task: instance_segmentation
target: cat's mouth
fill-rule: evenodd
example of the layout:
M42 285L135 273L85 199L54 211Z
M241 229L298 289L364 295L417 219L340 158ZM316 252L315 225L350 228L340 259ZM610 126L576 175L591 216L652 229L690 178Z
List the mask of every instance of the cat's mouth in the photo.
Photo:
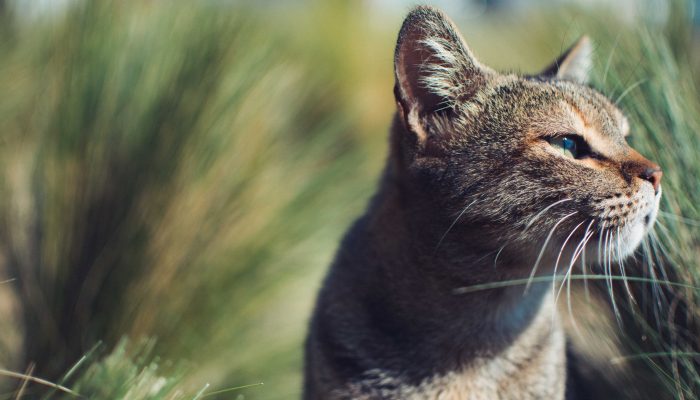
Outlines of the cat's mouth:
M606 210L598 216L600 221L597 239L593 244L593 254L597 255L599 263L606 262L621 261L634 253L651 230L656 220L661 194L660 190L656 193L642 194L628 198L606 206Z

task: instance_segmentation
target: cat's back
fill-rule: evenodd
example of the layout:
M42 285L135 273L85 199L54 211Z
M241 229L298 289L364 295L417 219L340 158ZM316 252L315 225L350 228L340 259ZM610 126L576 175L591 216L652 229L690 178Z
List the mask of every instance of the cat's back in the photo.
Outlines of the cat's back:
M367 229L368 216L365 215L354 222L341 242L333 262L322 284L311 319L309 331L305 345L305 374L303 399L308 400L331 399L328 388L337 387L361 372L363 362L357 358L362 355L358 351L362 337L362 299L367 296L362 292L369 292L369 282L365 281L369 275L361 273L363 269L372 268L372 259L369 250L370 235Z

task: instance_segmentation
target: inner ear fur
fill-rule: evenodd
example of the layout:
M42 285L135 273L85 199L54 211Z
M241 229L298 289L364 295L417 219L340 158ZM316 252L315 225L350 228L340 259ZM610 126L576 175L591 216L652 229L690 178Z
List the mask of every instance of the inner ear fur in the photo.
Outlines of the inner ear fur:
M407 129L417 134L421 140L427 139L424 116L439 111L453 108L456 103L469 101L483 86L490 71L479 63L470 51L452 22L440 11L425 5L414 9L409 13L402 26L395 51L395 77L396 81L395 92L399 113Z

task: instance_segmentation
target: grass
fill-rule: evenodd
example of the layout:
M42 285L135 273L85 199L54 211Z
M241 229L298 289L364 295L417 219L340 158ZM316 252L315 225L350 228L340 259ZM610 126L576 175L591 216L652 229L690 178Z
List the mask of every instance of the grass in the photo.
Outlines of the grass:
M688 41L690 36L686 10L681 2L671 3L671 17L667 28L655 27L651 21L634 30L632 35L618 37L617 43L602 45L599 52L611 55L599 69L596 84L605 89L608 95L618 103L630 119L633 130L629 141L639 151L664 167L664 192L659 219L649 244L631 267L636 275L660 280L667 279L688 284L682 287L661 284L645 288L638 285L635 294L640 303L630 308L625 339L630 348L628 357L646 363L666 388L663 397L697 399L700 387L699 360L697 356L698 310L700 272L698 261L700 250L699 210L700 190L696 176L700 173L698 133L700 126L700 100L696 78L697 67L691 62L693 50ZM611 37L613 33L609 24L598 27L601 35ZM636 361L631 366L640 367L641 363Z
M192 381L252 383L267 375L271 365L278 365L276 376L291 375L298 367L298 344L305 325L303 314L314 292L306 279L316 280L345 224L364 202L355 193L370 186L361 173L365 149L356 132L365 132L337 93L329 70L310 70L311 60L297 60L280 33L267 33L261 16L208 6L152 7L135 1L127 7L106 1L78 6L62 19L46 21L40 28L20 27L3 41L3 92L15 94L3 103L3 141L4 189L14 195L4 199L3 232L8 273L22 300L21 319L25 332L24 359L36 363L35 375L57 379L98 340L115 345L122 337L158 337L154 352L174 359L185 359L199 366ZM294 386L293 377L279 382L279 392Z
M30 22L14 19L0 22L0 253L3 276L14 280L0 286L3 333L0 343L0 367L51 380L89 398L169 399L220 398L285 399L299 396L301 344L314 294L344 228L360 213L375 184L385 156L387 127L393 110L391 60L400 15L375 20L358 2L308 2L299 7L226 7L218 2L163 3L102 1L78 3L63 15L41 16ZM662 289L683 301L682 313L669 302L629 313L632 323L625 324L631 356L641 357L660 379L663 394L694 399L699 377L692 334L697 311L699 188L700 164L697 160L700 103L688 46L688 23L677 11L670 29L644 21L629 27L578 11L517 23L514 15L485 16L480 23L465 24L465 36L486 62L499 67L522 65L531 70L543 65L579 32L592 31L598 47L595 85L618 101L633 121L632 145L664 167L664 199L658 236L668 254L658 254L674 279L687 286ZM22 395L73 398L58 389L29 382ZM15 398L23 380L7 378L0 385L7 398ZM656 322L655 314L678 316L674 325ZM638 344L639 332L652 339Z

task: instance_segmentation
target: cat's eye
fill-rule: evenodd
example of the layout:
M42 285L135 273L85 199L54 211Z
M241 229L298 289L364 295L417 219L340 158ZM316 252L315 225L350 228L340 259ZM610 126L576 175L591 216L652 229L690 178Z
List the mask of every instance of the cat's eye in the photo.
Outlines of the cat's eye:
M561 135L548 138L548 142L565 156L573 158L581 158L587 156L590 152L588 145L583 139L583 138L577 135Z

